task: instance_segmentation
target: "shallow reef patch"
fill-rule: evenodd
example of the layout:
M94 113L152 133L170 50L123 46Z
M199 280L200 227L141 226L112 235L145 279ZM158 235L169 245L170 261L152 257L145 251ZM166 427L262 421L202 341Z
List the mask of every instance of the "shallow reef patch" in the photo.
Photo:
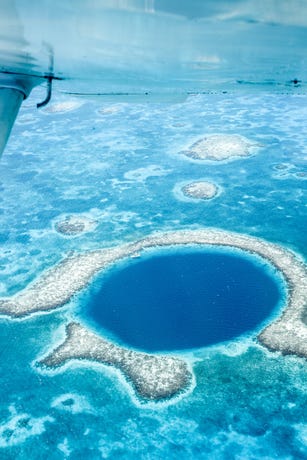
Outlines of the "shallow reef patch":
M57 232L63 235L71 237L72 236L78 236L78 235L92 230L96 227L97 223L91 219L81 215L69 215L62 219L58 220L54 223L54 227Z
M260 144L253 142L242 136L237 134L210 134L198 140L185 150L179 153L183 154L187 157L194 160L222 161L250 156L258 150Z
M218 186L212 182L204 181L196 181L187 184L182 187L181 190L184 195L191 198L202 200L208 200L214 198L218 194L219 190Z

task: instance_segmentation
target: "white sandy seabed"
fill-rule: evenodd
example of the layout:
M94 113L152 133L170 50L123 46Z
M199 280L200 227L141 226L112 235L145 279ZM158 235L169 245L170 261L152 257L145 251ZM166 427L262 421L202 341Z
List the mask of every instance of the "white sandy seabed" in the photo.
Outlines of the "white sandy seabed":
M307 327L305 323L307 296L307 269L302 260L292 252L282 247L254 237L213 229L201 229L190 231L178 231L152 235L138 241L120 246L88 252L67 258L45 272L23 290L11 297L0 299L0 313L15 318L25 317L34 313L44 312L56 309L67 303L72 296L87 286L94 275L121 259L138 256L142 250L179 245L212 245L236 248L258 255L271 262L287 281L287 298L285 307L280 317L264 328L258 336L259 342L271 350L303 357L307 357ZM72 359L88 360L114 366L122 371L127 381L131 383L137 395L142 399L157 401L173 398L189 389L193 381L193 374L188 363L179 356L162 355L143 353L119 346L107 340L80 323L72 322L66 326L66 338L61 344L40 361L39 365L45 368L57 368Z

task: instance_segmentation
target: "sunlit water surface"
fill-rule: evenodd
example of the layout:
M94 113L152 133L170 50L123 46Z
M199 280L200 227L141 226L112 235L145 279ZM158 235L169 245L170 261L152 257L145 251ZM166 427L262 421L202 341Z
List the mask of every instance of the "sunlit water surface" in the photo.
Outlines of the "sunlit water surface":
M2 297L11 295L70 252L111 246L143 237L151 232L212 226L256 236L283 245L306 257L306 139L307 97L299 95L215 95L193 96L178 105L104 104L98 100L74 99L55 93L52 105L38 112L33 105L44 95L38 90L23 106L1 164L1 218L0 289ZM195 389L176 403L167 405L139 405L111 368L75 363L65 370L53 373L41 373L32 364L63 336L63 325L83 308L82 303L87 295L80 295L59 311L14 321L2 317L0 321L1 361L0 388L0 458L17 460L47 458L53 460L68 458L79 459L121 458L166 459L306 459L306 364L303 359L271 353L259 346L251 334L208 348L197 348L186 356L193 364L196 381ZM247 158L221 163L203 163L192 160L178 153L205 135L217 133L241 135L260 144L258 153ZM178 184L202 179L216 183L221 192L212 200L187 200L177 193ZM71 236L58 233L55 224L70 215L80 215L96 222L90 231Z

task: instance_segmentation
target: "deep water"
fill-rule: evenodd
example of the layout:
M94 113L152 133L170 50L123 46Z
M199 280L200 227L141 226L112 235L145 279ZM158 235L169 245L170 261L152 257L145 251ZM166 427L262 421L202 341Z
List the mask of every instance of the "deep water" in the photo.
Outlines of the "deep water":
M109 331L126 345L149 351L175 350L196 348L230 340L259 326L272 312L281 300L282 294L277 282L268 272L265 266L261 266L250 258L215 249L209 252L191 250L177 251L171 250L167 253L141 257L112 269L102 277L100 283L96 282L94 292L89 297L89 301L86 309L89 316L97 325Z
M75 108L70 111L36 111L36 103L44 99L45 91L38 90L24 103L0 165L0 243L0 296L10 296L68 254L135 241L156 231L215 227L259 237L294 250L302 257L307 256L306 183L307 96L267 94L213 95L194 96L177 105L107 104L100 101L78 99ZM188 353L196 381L195 390L172 405L147 406L139 404L111 368L78 362L55 372L42 372L34 363L63 339L64 325L85 310L88 291L76 297L59 311L20 320L0 319L0 460L124 459L211 460L305 460L307 442L306 360L270 352L258 345L254 335ZM218 164L195 163L177 153L205 135L215 133L238 134L259 143L262 147L257 154L249 158ZM222 192L213 200L194 202L181 201L174 191L178 183L202 179L217 183ZM93 231L71 237L56 232L55 223L69 215L81 215L98 222ZM52 104L71 101L70 97L54 92Z

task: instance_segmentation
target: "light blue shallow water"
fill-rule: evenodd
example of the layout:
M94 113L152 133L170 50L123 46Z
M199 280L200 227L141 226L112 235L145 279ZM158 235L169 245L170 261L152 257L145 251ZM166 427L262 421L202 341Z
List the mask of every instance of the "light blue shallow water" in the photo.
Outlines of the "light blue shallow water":
M0 282L1 296L11 295L70 252L110 246L144 237L150 232L211 226L261 237L294 250L302 256L306 256L306 137L307 97L300 95L217 95L195 96L178 105L103 105L97 100L80 100L81 106L68 112L35 111L34 104L42 95L34 93L23 108L1 163L1 225ZM82 294L58 312L14 321L2 317L0 322L1 360L0 389L0 459L124 458L161 459L304 459L306 455L306 362L302 359L268 352L251 338L242 338L232 343L195 351L190 355L197 384L192 393L172 405L142 406L136 403L126 388L109 368L74 364L66 370L48 374L39 372L34 364L59 338L64 324L82 308ZM262 145L259 152L251 157L224 163L197 163L177 153L205 135L213 133L239 134ZM177 184L199 179L210 180L220 185L221 193L210 201L188 201L177 193ZM98 223L92 231L73 237L63 236L55 230L55 222L71 214L82 214ZM57 94L53 103L67 101L67 97Z

